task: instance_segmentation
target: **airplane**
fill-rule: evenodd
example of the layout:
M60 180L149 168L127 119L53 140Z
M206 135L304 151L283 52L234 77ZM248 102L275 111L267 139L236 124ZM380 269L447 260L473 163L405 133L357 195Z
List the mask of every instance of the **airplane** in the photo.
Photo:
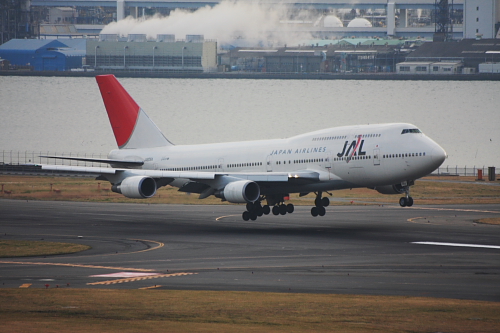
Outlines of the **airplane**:
M243 221L254 220L263 215L285 215L294 212L294 204L286 204L291 192L303 196L313 192L316 196L311 212L312 217L324 216L330 199L322 194L336 190L366 187L384 194L403 194L399 201L401 207L414 205L409 189L418 178L428 175L442 164L447 156L445 150L415 126L407 123L393 123L335 127L307 133L284 139L190 145L175 145L171 143L113 75L100 75L96 78L118 147L110 152L107 159L78 157L46 156L41 157L109 164L109 167L95 167L42 164L42 170L97 174L97 179L110 181L113 191L130 198L150 198L154 196L158 188L168 185L175 187L180 191L199 194L200 200L213 195L226 202L246 204L246 209L242 214Z

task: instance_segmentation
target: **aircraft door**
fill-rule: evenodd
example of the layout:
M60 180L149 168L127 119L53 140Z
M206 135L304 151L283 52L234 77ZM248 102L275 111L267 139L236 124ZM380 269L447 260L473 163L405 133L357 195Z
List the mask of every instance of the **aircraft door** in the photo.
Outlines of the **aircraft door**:
M374 149L373 154L373 159L374 165L380 165L380 149Z
M272 156L270 155L268 155L266 159L266 168L267 172L272 172Z
M333 155L331 152L327 152L324 156L324 166L326 170L329 174L329 178L332 179L333 171L332 167L333 159Z

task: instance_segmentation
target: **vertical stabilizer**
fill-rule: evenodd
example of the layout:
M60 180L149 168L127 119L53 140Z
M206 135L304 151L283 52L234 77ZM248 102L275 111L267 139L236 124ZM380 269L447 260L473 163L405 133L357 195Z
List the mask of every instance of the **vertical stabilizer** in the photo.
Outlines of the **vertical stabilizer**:
M122 149L149 148L167 146L172 145L153 122L128 93L113 75L98 75L96 78L107 112L115 137L118 147Z

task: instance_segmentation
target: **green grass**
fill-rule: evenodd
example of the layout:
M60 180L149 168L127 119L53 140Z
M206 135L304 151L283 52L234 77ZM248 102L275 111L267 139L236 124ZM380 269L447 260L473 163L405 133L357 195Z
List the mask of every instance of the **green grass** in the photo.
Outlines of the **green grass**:
M309 294L288 294L249 292L174 291L159 290L51 289L0 289L0 320L4 332L219 332L322 332L326 331L345 332L498 332L500 325L500 303L461 300L403 297Z

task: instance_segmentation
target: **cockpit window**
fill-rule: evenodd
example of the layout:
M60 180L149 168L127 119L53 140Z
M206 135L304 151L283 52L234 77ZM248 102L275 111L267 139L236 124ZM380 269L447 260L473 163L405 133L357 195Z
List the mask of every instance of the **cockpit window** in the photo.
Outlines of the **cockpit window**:
M402 133L400 134L415 133L422 133L419 129L413 128L415 129L403 129Z

